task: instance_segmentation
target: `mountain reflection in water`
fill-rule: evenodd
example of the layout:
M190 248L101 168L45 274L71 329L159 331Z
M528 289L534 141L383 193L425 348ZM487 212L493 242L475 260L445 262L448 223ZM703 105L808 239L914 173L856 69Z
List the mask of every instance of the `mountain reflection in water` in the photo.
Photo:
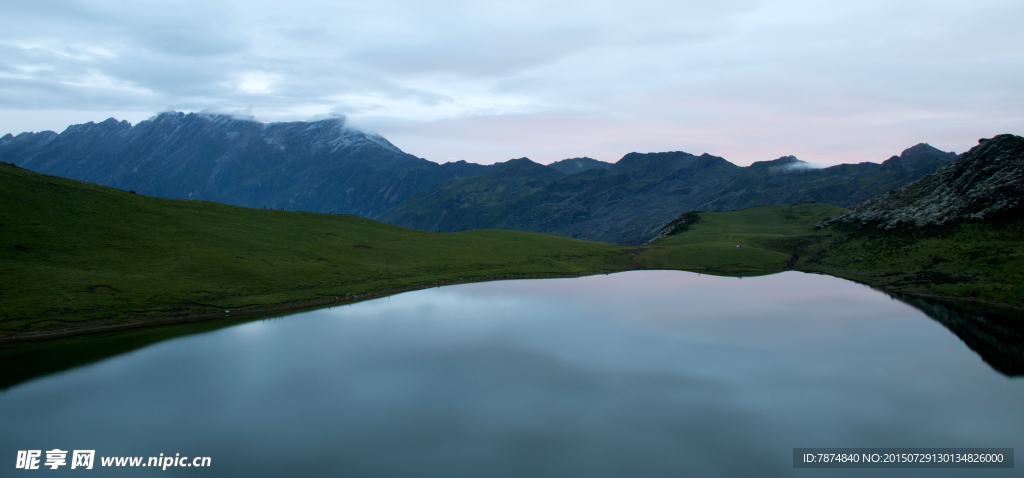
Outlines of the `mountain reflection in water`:
M0 369L0 391L34 378L70 369L119 355L173 338L204 333L249 322L283 317L279 315L259 315L257 316L226 318L207 321L70 337L53 340L0 344L0 362L6 365ZM913 307L944 326L958 337L996 371L1009 377L1024 376L1024 311L1008 308L962 301L944 300L896 293L879 289L879 291Z
M944 300L894 293L886 291L888 295L917 309L944 326L957 336L995 370L1009 377L1016 377L1024 375L1024 311L1008 308L969 302Z
M855 447L1024 447L1024 424L1016 320L975 306L890 296L846 280L794 272L740 279L671 271L637 271L585 278L486 282L425 290L268 320L238 318L49 341L0 345L4 389L0 398L0 449L97 449L97 456L150 456L162 453L213 457L214 469L167 469L166 476L609 476L803 476L791 466L794 446ZM815 470L814 476L926 477L935 470ZM138 470L106 468L103 476L134 476ZM985 476L1014 476L1012 469L985 471Z

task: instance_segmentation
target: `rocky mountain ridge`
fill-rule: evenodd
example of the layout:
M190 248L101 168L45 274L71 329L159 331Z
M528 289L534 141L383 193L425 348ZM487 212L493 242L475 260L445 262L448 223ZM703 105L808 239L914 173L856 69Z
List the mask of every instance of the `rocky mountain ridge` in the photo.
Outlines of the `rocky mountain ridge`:
M579 173L560 177L542 172L552 168L533 163L536 167L515 169L528 176L498 184L486 174L446 182L410 199L378 217L406 227L446 232L482 228L504 228L553 233L578 238L627 244L645 243L682 212L694 210L728 211L760 205L812 201L848 207L879 193L905 185L955 160L957 154L940 151L926 144L919 144L880 164L867 162L815 168L791 156L740 167L722 158L707 154L698 156L683 152L649 153L631 153L606 168L592 168ZM478 192L489 187L502 187L502 197L487 196L486 200Z
M154 196L209 200L242 206L374 216L447 179L476 175L489 167L461 162L439 164L404 153L381 136L346 127L343 117L309 122L265 123L226 115L168 112L134 125L111 118L103 122L74 125L59 134L49 131L0 137L0 161L10 162L33 171L92 182Z
M854 224L888 230L904 227L916 227L936 226L965 221L975 221L1003 214L1019 212L1024 193L1024 138L1010 134L1003 134L990 139L980 139L978 145L972 148L953 163L928 175L913 183L874 197L855 206L844 213L818 223L819 228L834 224Z
M381 136L346 127L343 117L312 122L266 123L226 115L168 112L134 125L116 119L70 126L60 134L48 131L0 137L0 159L36 171L161 197L209 200L242 206L359 215L423 230L450 231L492 227L547 232L580 238L621 243L644 243L681 212L692 210L727 211L759 205L813 201L849 207L879 193L905 185L955 160L956 154L943 152L922 143L880 164L868 162L816 168L790 155L741 167L715 155L678 152L626 154L619 162L609 163L586 158L572 158L544 166L523 158L489 166L461 162L438 164L404 153Z

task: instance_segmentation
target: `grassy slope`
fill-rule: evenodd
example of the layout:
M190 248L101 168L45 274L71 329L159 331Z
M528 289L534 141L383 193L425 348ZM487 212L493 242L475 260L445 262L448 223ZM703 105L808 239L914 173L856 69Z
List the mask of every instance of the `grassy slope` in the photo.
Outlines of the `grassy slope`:
M722 263L737 243L750 249L746 264L771 269L797 255L794 269L838 276L904 293L976 300L1020 307L1024 304L1024 220L999 220L915 230L891 231L851 227L831 227L816 231L814 224L842 209L822 204L805 204L764 206L726 213L701 213L701 219L685 232L654 241L653 246L677 246L647 253L669 256L661 260L685 269L684 263Z
M685 232L657 240L651 246L660 246L644 253L654 262L674 264L676 268L747 271L761 270L767 272L780 270L786 267L792 259L792 252L765 245L781 239L810 234L815 234L814 223L844 210L833 205L814 203L803 204L762 206L731 212L706 212L700 214L701 219Z
M683 233L658 240L650 246L618 246L544 234L502 230L480 230L442 234L407 229L355 217L241 208L209 202L162 199L30 172L0 162L0 332L0 337L150 322L156 318L223 315L223 310L248 312L350 300L398 290L467 280L521 276L568 276L641 268L680 269L730 275L753 275L777 272L787 267L831 274L904 292L967 298L1023 306L1024 248L1021 241L1024 225L1020 220L961 225L907 233L832 228L815 231L814 224L842 209L818 203L765 206L727 213L701 213L701 220Z
M355 217L241 208L216 203L155 198L31 172L0 163L0 292L4 305L0 313L0 335L102 326L141 317L166 317L295 306L297 301L323 301L445 282L504 275L575 275L636 268L635 255L623 253L623 247L544 234L501 230L481 230L444 234L411 230Z
M884 231L872 228L858 229L854 227L830 227L823 231L832 236L826 244L811 245L812 261L806 268L902 292L977 300L1024 308L1024 220L959 224L918 230Z

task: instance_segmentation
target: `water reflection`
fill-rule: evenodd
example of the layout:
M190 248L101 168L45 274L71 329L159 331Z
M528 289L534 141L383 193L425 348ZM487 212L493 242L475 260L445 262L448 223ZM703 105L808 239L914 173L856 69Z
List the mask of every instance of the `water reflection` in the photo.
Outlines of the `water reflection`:
M665 271L644 271L576 279L496 282L433 289L200 333L195 329L165 329L127 345L97 336L93 348L69 343L39 354L74 353L92 363L10 387L0 395L0 454L23 449L96 449L99 455L148 456L164 453L213 457L214 468L160 471L170 476L805 476L791 468L792 448L810 446L1024 446L1023 382L995 372L956 337L910 306L864 286L833 278L794 273L739 279ZM922 470L814 470L814 476L971 476ZM136 470L104 469L102 475L134 476ZM1012 470L986 470L986 476L1012 476ZM32 355L26 351L20 363L30 364Z
M0 390L46 375L67 370L128 352L170 339L209 332L249 322L280 319L282 315L268 314L264 315L219 319L208 321L71 337L54 340L11 343L0 345L0 362L6 365L0 369ZM1016 377L1024 374L1024 311L1003 307L960 301L945 300L902 294L881 290L879 291L913 307L946 327L995 370L1007 376Z
M916 296L886 292L891 296L921 311L950 330L994 369L1007 376L1018 377L1024 374L1024 311L1003 307L999 307L976 303L933 299Z
M214 320L101 333L46 340L29 341L0 344L0 363L5 364L0 369L0 391L31 379L68 370L123 354L174 338L205 333L241 324L281 316L250 316L241 318L221 318Z

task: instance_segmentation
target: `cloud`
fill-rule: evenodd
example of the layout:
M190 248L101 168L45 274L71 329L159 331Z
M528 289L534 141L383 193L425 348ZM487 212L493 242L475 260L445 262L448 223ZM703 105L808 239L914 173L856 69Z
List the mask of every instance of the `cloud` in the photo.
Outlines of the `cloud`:
M1024 12L1021 2L993 0L971 3L940 1L826 3L807 1L550 1L496 2L386 0L372 3L348 1L253 2L231 1L147 2L69 1L15 2L0 19L0 134L44 127L58 130L90 111L96 121L121 111L140 119L163 110L249 112L263 121L294 120L335 112L375 129L411 153L443 161L450 157L488 162L526 155L545 162L584 155L612 161L633 150L680 150L718 154L741 164L792 154L821 164L883 159L919 141L962 152L979 137L1024 130L1024 34L1014 20Z
M238 90L247 94L268 94L272 92L272 87L279 81L279 77L276 75L258 71L248 71L239 73L232 85Z
M823 166L799 160L794 162L789 163L782 166L781 169L788 171L802 171L807 170L822 169Z

